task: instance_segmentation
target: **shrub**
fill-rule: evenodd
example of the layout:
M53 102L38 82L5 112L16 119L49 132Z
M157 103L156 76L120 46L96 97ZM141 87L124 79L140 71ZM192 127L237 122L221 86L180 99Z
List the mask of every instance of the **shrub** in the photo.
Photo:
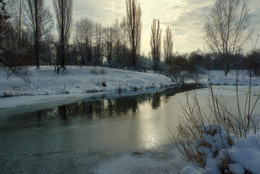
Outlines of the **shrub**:
M257 129L252 119L253 111L260 97L260 92L256 100L253 104L251 98L251 84L248 90L246 101L242 107L238 99L238 87L236 87L237 98L236 102L238 107L237 115L230 112L228 108L219 95L214 94L212 86L209 87L210 95L207 103L210 112L205 112L201 105L196 93L191 96L187 94L186 97L186 105L182 105L183 113L178 125L176 133L173 136L177 148L186 161L191 162L197 166L204 169L208 173L213 173L207 170L213 169L210 165L214 164L216 169L221 173L232 173L230 165L234 163L231 159L230 155L227 151L235 145L235 140L242 138L247 138L251 129L253 133L257 134ZM219 154L226 156L220 160ZM243 113L241 107L245 108Z

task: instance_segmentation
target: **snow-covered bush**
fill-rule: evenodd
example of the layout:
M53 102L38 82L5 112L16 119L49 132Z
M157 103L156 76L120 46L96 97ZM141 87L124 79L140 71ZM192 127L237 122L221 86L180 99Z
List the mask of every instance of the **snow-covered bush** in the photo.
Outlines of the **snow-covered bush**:
M215 158L219 153L222 149L230 149L234 142L234 137L227 134L222 126L209 124L210 125L205 125L202 129L202 139L199 140L194 143L194 144L197 149L199 154L201 154L204 158L204 163L206 163L206 160L211 158Z
M238 106L243 107L244 111L243 113L239 107L237 113L233 114L221 100L221 96L217 96L213 91L212 87L210 87L210 93L208 103L209 111L206 112L202 107L196 93L191 98L187 93L187 104L182 106L183 113L178 126L177 131L174 135L174 141L178 150L187 161L191 162L191 165L184 171L189 174L199 171L212 174L227 173L231 174L236 173L255 173L254 167L250 166L245 166L243 156L247 156L246 160L254 164L260 164L260 145L259 140L255 138L258 137L256 127L252 120L252 113L260 97L260 93L255 102L250 101L251 89L249 88L246 102L242 106L238 99L236 101ZM246 145L248 141L252 143L252 146L247 146L254 151L250 153L259 155L257 158L252 155L243 155L243 148L237 151L237 148L244 147L240 145L242 140ZM255 133L252 136L249 132Z
M258 135L254 134L250 134L247 138L235 140L234 136L227 134L223 127L216 125L207 125L202 128L203 138L193 143L197 149L201 155L203 159L204 166L196 166L196 164L192 163L184 169L184 173L189 174L199 173L220 174L224 173L227 174L251 174L260 172L260 143Z

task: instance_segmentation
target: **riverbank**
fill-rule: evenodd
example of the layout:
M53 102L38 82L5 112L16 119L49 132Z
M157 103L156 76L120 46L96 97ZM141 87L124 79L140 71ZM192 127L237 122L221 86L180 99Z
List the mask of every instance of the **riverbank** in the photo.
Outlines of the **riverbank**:
M61 104L67 104L67 102L71 102L103 93L114 92L141 91L164 88L177 85L173 83L170 78L159 74L151 73L144 73L132 71L100 67L79 67L73 66L66 69L63 74L56 74L53 67L44 66L39 69L32 67L27 67L27 82L15 76L11 76L8 80L5 73L1 72L0 75L0 108L13 107L24 105L29 105L35 103L44 103L50 101L57 101L66 100Z
M116 69L101 67L83 67L71 66L66 69L63 74L56 74L53 67L49 66L42 66L39 70L34 67L28 67L24 70L27 72L26 78L29 80L24 82L24 80L15 76L11 76L8 80L5 73L1 71L0 74L0 109L22 106L29 106L33 104L45 104L43 108L57 106L57 104L62 105L75 102L82 99L106 93L127 93L132 91L135 93L145 93L151 91L159 91L169 87L177 86L178 84L171 81L171 79L165 76L151 72L145 73L133 71ZM197 82L204 85L212 84L215 85L219 85L234 86L236 83L236 79L237 71L232 71L225 77L223 71L209 71L196 77ZM250 79L247 70L238 72L238 86L248 86ZM252 86L260 87L260 77L251 77ZM189 84L195 82L191 76L185 79L185 83Z
M250 80L250 76L248 70L241 70L237 71L235 70L231 70L226 77L223 70L214 70L210 71L206 71L202 74L199 74L197 78L194 74L194 77L193 79L192 76L188 77L185 81L187 83L194 83L194 78L197 80L198 83L205 84L210 85L208 84L216 85L235 86L236 84L239 86L249 86L251 79L251 85L254 86L260 86L260 79L259 75L258 77L253 74ZM238 79L237 77L238 75Z

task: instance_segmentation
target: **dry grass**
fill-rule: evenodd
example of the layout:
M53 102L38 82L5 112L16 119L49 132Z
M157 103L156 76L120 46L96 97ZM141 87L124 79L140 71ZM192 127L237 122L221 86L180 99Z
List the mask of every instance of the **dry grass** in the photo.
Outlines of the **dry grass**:
M224 102L221 95L214 94L213 88L211 85L209 88L210 94L207 101L207 105L209 112L205 110L202 106L200 102L196 93L192 95L186 94L186 104L182 106L183 113L179 120L179 124L176 131L173 135L176 146L179 151L186 161L191 161L199 167L205 168L206 164L208 158L215 158L219 153L221 149L217 149L210 144L204 136L210 136L214 137L218 132L221 136L220 137L222 143L223 149L228 149L234 145L234 140L241 138L246 138L250 131L257 132L257 127L253 121L253 112L258 102L260 97L260 92L258 95L256 101L252 101L252 91L251 80L247 93L245 102L243 103L240 102L238 96L238 86L236 86L236 104L238 109L237 112L239 114L235 114L229 110L227 105ZM227 158L222 160L222 162L219 167L220 169L228 171L228 164L232 163L230 159L227 154ZM203 149L206 149L210 151L210 155L205 151L204 153ZM209 130L204 128L208 126L212 126Z

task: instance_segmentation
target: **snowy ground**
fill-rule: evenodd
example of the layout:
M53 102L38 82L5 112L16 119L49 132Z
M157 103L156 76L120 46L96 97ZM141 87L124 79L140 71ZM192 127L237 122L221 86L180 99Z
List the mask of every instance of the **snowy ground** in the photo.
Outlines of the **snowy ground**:
M212 149L208 148L204 148L201 153L206 153L206 164L205 168L200 168L191 163L188 167L184 169L186 174L198 174L205 173L216 174L220 174L223 172L219 168L220 165L225 159L229 159L233 162L228 164L228 168L231 173L240 174L248 173L259 174L260 172L260 144L259 137L260 131L256 134L251 134L244 138L239 139L235 141L234 145L231 147L227 145L223 145L224 140L227 136L226 132L222 129L221 134L223 135L219 135L220 133L217 133L213 136L204 133L204 139L209 145ZM213 158L211 153L213 148L219 149L217 157Z
M65 104L69 103L98 94L102 93L133 91L141 91L145 92L150 89L155 89L167 87L175 85L168 77L150 72L148 73L143 73L132 71L114 69L99 67L68 67L63 74L56 74L53 67L43 66L39 69L34 68L36 67L27 67L29 83L15 76L11 76L8 80L5 73L0 70L0 108L5 108L25 105L29 105L35 103L46 103L49 101L55 101L60 104ZM209 84L209 76L212 83L216 85L229 85L233 86L236 82L236 71L231 71L226 78L223 71L211 71L199 76L199 83L205 84ZM249 81L248 72L246 71L239 71L239 79L238 84L241 86L248 86ZM252 86L260 86L260 77L252 77ZM186 79L186 83L194 83L194 80L190 79Z
M0 108L13 107L23 105L29 105L35 103L44 103L55 100L62 102L64 104L92 96L98 94L108 92L142 91L167 87L175 84L168 77L153 73L144 73L100 67L68 67L63 74L56 74L53 67L41 67L39 70L34 67L29 67L27 77L30 82L26 82L18 77L12 76L8 79L6 78L6 74L0 72Z
M225 78L224 71L215 70L213 71L205 72L205 74L201 75L199 75L199 82L205 84L209 84L209 78L213 85L227 85L232 86L236 84L237 71L235 70L230 71L226 77ZM241 86L248 86L250 81L249 74L247 70L239 70L238 73L238 85ZM257 77L253 76L251 80L251 82L252 86L260 86L260 77ZM192 80L188 80L189 83Z

